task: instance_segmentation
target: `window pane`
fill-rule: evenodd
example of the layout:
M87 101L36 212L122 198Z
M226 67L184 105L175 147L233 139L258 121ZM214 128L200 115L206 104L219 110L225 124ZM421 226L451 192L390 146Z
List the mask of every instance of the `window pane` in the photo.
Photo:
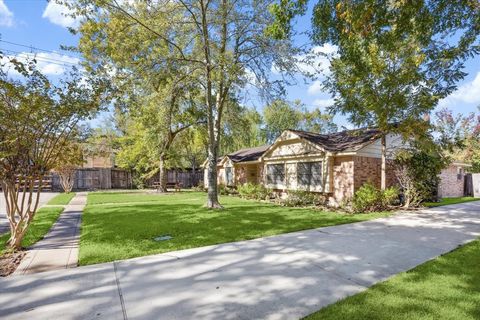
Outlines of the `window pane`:
M307 162L305 163L297 163L297 182L299 186L312 187L322 186L322 162Z
M285 169L284 164L270 164L268 165L267 166L267 183L270 184L282 184L284 183L285 173Z

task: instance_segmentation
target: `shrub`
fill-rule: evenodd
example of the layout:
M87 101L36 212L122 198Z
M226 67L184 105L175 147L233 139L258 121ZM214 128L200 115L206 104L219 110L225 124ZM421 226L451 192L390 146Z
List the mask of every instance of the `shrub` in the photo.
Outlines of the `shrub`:
M379 190L372 184L369 181L359 188L355 193L352 203L352 207L353 211L357 213L362 212L366 212L375 211L381 201L381 194Z
M401 187L403 196L404 207L418 207L422 201L435 200L439 182L440 180L439 175L441 171L447 164L445 157L435 149L426 151L419 148L408 150L401 150L397 152L393 163L394 167L394 172L398 183Z
M396 187L390 187L383 191L379 190L372 183L368 182L358 189L353 198L352 205L352 209L355 213L359 213L376 211L388 209L391 205L395 204L398 200L398 196L399 192Z
M316 193L300 190L293 190L288 192L287 198L281 200L281 204L291 207L306 206L314 206L323 205L326 203L326 199L323 195Z
M239 194L242 198L249 199L264 200L269 198L271 194L271 190L262 185L250 183L246 183L237 187L237 190Z
M206 189L203 184L199 184L201 185L193 186L192 189L193 191L198 192L205 192L206 190Z
M399 204L399 189L396 187L389 187L382 192L382 206L383 208L387 208L390 206Z

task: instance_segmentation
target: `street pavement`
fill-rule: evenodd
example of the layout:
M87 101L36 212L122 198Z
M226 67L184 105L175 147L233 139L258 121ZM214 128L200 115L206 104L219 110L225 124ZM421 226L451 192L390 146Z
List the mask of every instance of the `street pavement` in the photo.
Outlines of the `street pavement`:
M376 220L291 233L247 241L223 244L71 269L8 277L0 280L0 319L298 319L345 297L365 290L372 285L452 250L480 236L480 201L399 214Z

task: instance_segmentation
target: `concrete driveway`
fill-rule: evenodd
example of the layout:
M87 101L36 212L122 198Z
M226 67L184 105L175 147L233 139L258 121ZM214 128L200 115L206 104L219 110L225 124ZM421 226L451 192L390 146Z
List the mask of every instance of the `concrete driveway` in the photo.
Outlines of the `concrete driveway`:
M205 247L67 270L12 277L0 280L0 319L56 319L167 319L298 319L342 298L356 293L399 272L407 270L480 236L480 201L464 204L425 210L367 222L323 228L253 240Z
M6 217L6 206L5 199L2 192L2 194L0 194L0 235L9 231L9 225L8 221ZM40 207L45 204L51 199L60 193L54 192L42 192L40 195L39 203L39 207ZM33 198L36 199L36 193Z

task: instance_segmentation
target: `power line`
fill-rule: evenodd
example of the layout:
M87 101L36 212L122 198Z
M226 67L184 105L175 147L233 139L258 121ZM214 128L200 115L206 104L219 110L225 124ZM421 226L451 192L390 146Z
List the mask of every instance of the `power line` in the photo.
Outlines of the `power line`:
M24 58L32 58L39 61L58 65L62 66L67 67L77 66L78 64L66 61L60 60L44 57L36 57L38 56L29 57L29 53L16 51L7 49L4 49L0 48L0 51L4 51L9 53L16 54L24 55L23 59Z
M36 47L18 43L13 42L0 39L0 43L1 42L12 45L21 47L28 48L32 50L42 51L43 52L56 54L60 54L64 56L77 59L81 59L82 58L72 56L62 53L61 53L51 50L44 49Z

